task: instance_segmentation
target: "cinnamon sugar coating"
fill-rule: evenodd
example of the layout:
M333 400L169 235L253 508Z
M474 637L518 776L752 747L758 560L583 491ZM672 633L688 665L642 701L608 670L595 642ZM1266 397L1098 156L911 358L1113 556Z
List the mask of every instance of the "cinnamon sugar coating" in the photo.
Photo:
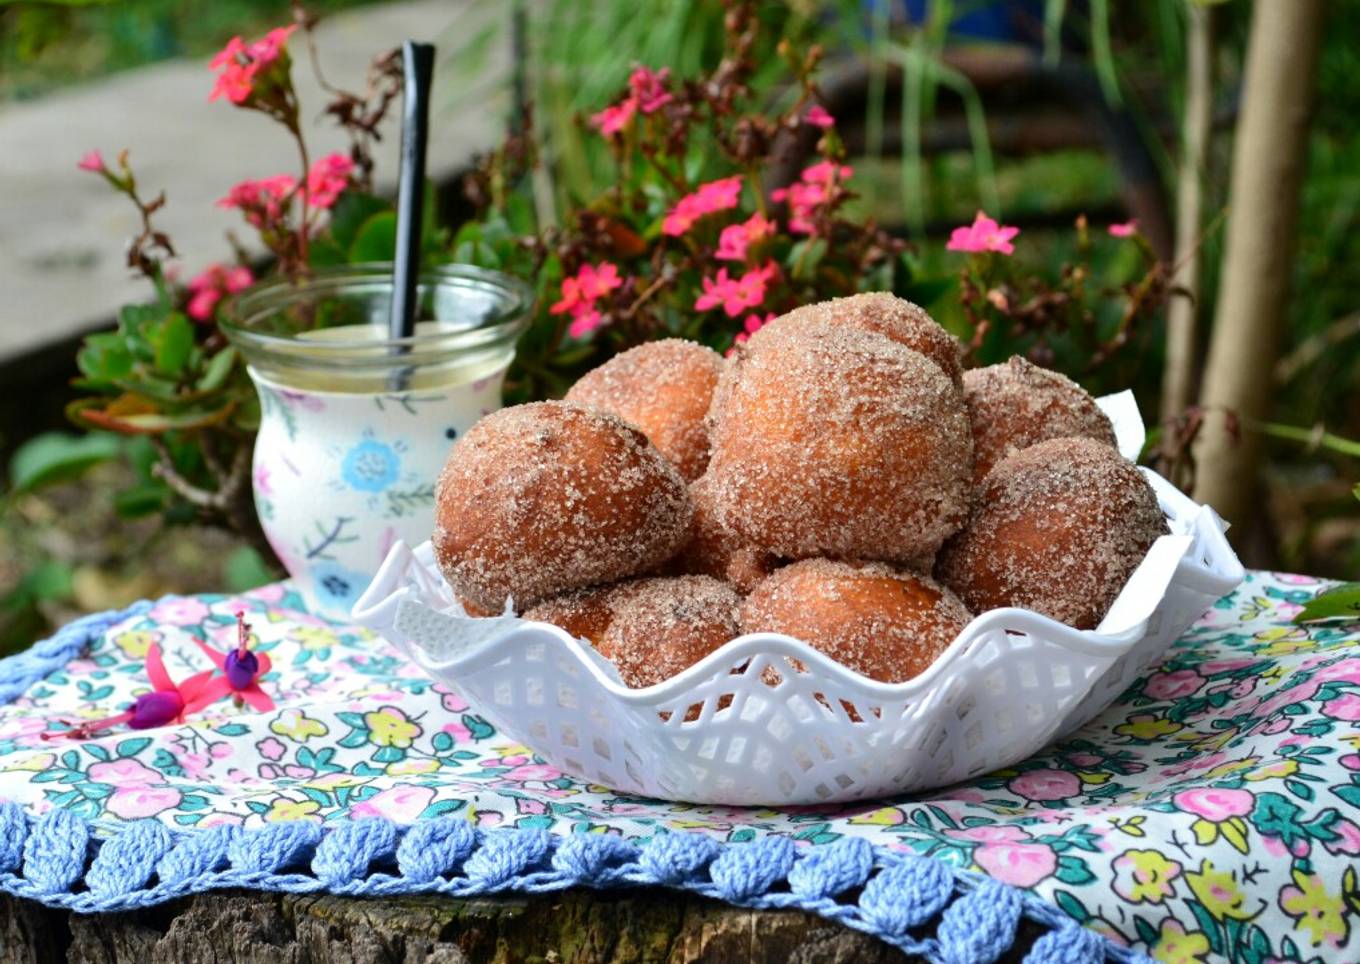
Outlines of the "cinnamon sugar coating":
M1011 454L1047 439L1087 436L1115 448L1116 440L1112 424L1089 393L1062 374L1037 366L1020 356L1013 356L1006 362L964 372L963 391L970 418L974 447L974 478L979 484L994 465Z
M901 561L931 556L967 517L972 475L972 442L961 394L932 361L881 334L830 321L813 321L776 330L731 362L719 382L712 412L712 458L708 469L718 523L769 553L793 559L820 556Z
M615 664L626 686L639 689L671 678L740 634L739 613L741 598L731 586L705 575L639 579L596 589L580 590L545 602L524 613L525 618L559 626L574 636L589 640L601 655Z
M696 479L703 473L709 458L709 439L705 418L724 359L714 351L695 342L679 339L666 339L640 345L619 354L581 377L566 394L566 400L610 413L641 429L659 452L672 461L686 480Z
M881 682L902 682L917 676L930 666L968 624L972 616L955 595L928 576L880 563L850 563L818 558L794 563L770 575L746 598L741 611L742 632L779 632L798 638L848 668Z
M754 350L772 332L817 321L831 322L881 334L927 357L939 367L957 387L962 385L962 349L958 340L941 326L920 306L887 292L872 292L853 295L798 307L771 321L752 336L747 345Z
M1110 446L1085 437L1042 441L1000 461L985 478L968 525L943 548L935 575L977 613L1007 605L1030 609L1082 630L1096 627L1154 541L1169 530L1151 486L1137 468Z
M674 555L685 539L692 512L686 486L676 469L639 432L616 417L567 402L539 402L503 409L482 419L454 445L437 484L433 549L442 574L458 594L484 611L499 612L509 596L520 610L566 590L618 580L656 567Z
M705 475L689 485L693 514L687 542L671 564L678 573L706 575L729 582L740 592L747 593L781 563L777 557L750 544L742 537L721 525L716 515L711 478Z

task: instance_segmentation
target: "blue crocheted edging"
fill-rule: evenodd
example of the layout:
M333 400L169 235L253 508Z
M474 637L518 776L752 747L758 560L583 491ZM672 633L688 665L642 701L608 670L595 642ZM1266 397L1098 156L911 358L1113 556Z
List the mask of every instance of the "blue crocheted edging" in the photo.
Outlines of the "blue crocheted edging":
M664 833L636 843L611 834L561 834L510 828L482 832L465 819L447 816L405 827L377 818L323 825L304 821L276 823L252 831L226 825L194 830L172 829L152 819L102 829L59 807L35 818L16 803L0 803L0 892L81 913L141 908L194 893L231 888L357 896L435 893L461 897L507 892L543 893L574 887L664 886L689 891L743 907L804 910L880 938L903 951L946 964L993 961L1014 944L1022 919L1038 924L1043 932L1024 959L1025 964L1098 964L1105 961L1151 963L1149 958L1110 942L1029 892L928 859L877 848L864 839L847 837L825 845L799 847L787 838L771 836L748 842L723 844L696 833ZM86 616L25 652L0 661L0 703L9 702L75 657L83 647L119 621L146 611L153 603L142 601L124 610Z

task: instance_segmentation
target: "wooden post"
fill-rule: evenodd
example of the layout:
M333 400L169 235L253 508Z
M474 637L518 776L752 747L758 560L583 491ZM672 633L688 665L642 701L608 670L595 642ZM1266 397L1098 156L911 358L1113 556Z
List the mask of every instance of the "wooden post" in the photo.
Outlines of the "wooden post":
M1210 504L1238 527L1238 536L1249 530L1253 514L1260 510L1256 495L1260 439L1256 433L1246 430L1236 445L1226 427L1226 409L1246 420L1261 418L1269 413L1272 391L1271 374L1284 317L1319 46L1325 12L1324 0L1255 0L1245 68L1243 105L1234 143L1225 256L1200 403L1208 412L1196 451L1196 500Z

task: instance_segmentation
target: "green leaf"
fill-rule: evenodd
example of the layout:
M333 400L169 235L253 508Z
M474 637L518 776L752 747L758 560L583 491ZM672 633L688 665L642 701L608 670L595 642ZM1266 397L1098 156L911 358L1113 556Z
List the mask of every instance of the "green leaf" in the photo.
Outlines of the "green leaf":
M800 241L792 246L786 259L786 265L794 279L800 281L810 281L815 277L817 268L828 251L828 245L825 239L813 237Z
M39 564L25 575L20 584L4 601L7 606L19 606L30 602L69 599L72 593L72 569L68 564L52 560L48 560Z
M348 255L350 262L355 263L391 261L394 257L396 238L396 214L391 211L385 211L374 215L364 222L349 248Z
M351 190L341 194L332 209L330 224L330 236L334 244L339 250L344 251L350 248L364 223L377 213L392 211L392 205L387 201L377 196Z
M127 758L135 756L151 744L152 740L144 737L123 740L117 744L115 752L121 758Z
M176 312L169 314L162 326L156 343L155 362L157 369L168 376L177 377L182 373L194 344L194 333L193 326L183 314Z
M234 347L229 346L214 354L209 361L203 374L196 385L197 391L208 392L217 391L225 384L238 357L238 353Z
M1095 880L1095 876L1089 868L1084 860L1073 855L1064 855L1059 857L1055 876L1061 881L1070 885L1078 886L1087 884Z
M276 575L253 548L242 546L229 553L223 565L223 573L226 590L230 593L240 593L273 582Z
M1300 612L1296 614L1293 621L1297 623L1336 618L1360 618L1360 581L1339 585L1320 593L1305 604Z
M80 436L51 432L37 436L21 445L12 457L9 468L11 486L17 492L29 491L44 485L77 477L94 465L117 458L121 450L121 441L114 435L95 433Z
M160 511L164 507L170 496L170 490L163 483L152 482L134 485L116 493L113 498L114 510L121 519L131 519L142 518Z
M77 365L82 374L88 379L99 382L129 377L135 361L127 345L127 340L121 333L103 332L87 336L82 346L77 353Z

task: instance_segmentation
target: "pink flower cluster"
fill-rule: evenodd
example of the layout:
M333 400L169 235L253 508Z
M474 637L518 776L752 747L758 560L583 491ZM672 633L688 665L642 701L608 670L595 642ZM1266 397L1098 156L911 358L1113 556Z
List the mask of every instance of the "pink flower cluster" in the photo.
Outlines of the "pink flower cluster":
M196 321L207 322L211 320L218 304L224 296L241 291L254 282L254 277L249 268L240 265L226 266L219 263L214 263L189 281L187 286L190 297L187 308L188 315Z
M669 236L683 236L697 220L708 214L737 207L741 192L741 176L737 175L702 184L697 190L681 198L663 220L662 233Z
M581 338L600 327L603 317L597 306L597 301L622 285L622 279L615 264L604 262L598 265L584 264L574 276L564 278L561 286L562 298L550 307L550 313L555 315L570 314L572 318L568 331L573 338Z
M247 222L259 229L278 221L284 216L298 185L297 179L290 175L277 175L272 177L241 182L231 188L227 196L217 202L218 207L241 210ZM314 162L308 172L307 183L308 202L311 207L329 209L348 186L354 170L354 163L347 155L334 153Z
M764 265L750 270L739 278L730 278L726 267L719 269L715 280L705 277L701 279L703 292L695 302L695 310L705 311L721 306L728 317L737 318L743 311L761 306L766 296L766 286L778 275L778 268L774 261L769 261Z
M771 192L771 198L776 202L789 202L789 230L794 233L813 235L817 232L814 219L821 209L834 198L834 191L839 182L849 178L853 173L853 169L845 165L838 165L831 161L824 161L804 169L798 182Z
M736 351L735 345L746 343L751 336L777 317L774 312L768 312L763 316L752 314L748 315L743 324L743 331L735 335L733 348L728 351L729 356Z
M654 71L638 65L629 77L629 94L620 102L610 106L591 117L592 123L605 136L612 136L623 131L638 111L648 116L673 100L673 96L666 87L670 68Z
M724 228L719 239L719 245L715 255L718 260L746 261L749 247L772 237L776 227L775 223L757 212L744 222Z
M1019 228L1011 226L1002 226L979 209L972 224L953 229L945 250L972 253L993 251L1008 255L1014 252L1013 239L1019 234Z
M264 38L249 44L244 43L239 36L232 37L221 51L213 57L209 64L210 70L219 71L209 97L210 101L224 97L234 104L244 104L252 97L257 78L279 60L290 36L297 29L296 25L272 29Z

